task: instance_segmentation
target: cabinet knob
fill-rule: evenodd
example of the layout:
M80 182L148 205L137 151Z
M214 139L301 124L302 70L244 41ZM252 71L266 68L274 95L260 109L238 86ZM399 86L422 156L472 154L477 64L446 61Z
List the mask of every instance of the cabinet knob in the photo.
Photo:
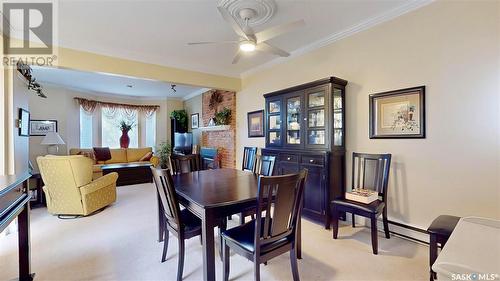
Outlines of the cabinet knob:
M291 159L291 157L287 157L287 160L290 161Z
M312 163L315 161L312 159L310 159L309 162Z

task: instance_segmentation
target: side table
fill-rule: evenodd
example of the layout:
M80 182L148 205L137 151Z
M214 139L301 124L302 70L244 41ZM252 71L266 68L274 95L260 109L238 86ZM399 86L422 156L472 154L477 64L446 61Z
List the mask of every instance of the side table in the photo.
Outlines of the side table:
M42 207L46 206L46 201L43 192L42 188L44 183L40 173L33 173L30 179L34 179L36 183L34 190L36 190L36 199L33 203L32 201L31 207Z

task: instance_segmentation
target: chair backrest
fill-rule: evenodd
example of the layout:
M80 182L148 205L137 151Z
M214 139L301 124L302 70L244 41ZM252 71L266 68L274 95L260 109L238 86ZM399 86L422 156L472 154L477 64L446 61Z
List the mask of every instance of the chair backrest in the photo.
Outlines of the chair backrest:
M200 152L200 169L204 170L213 169L218 169L220 166L220 161L218 158L218 149L213 147L201 147Z
M82 155L74 155L70 156L39 156L36 160L43 180L52 202L66 202L66 205L70 206L74 206L78 209L83 208L81 195L79 187L89 184L92 180L93 168L93 161L89 158L85 157Z
M294 174L278 176L260 176L258 186L258 200L256 216L255 241L256 251L260 250L260 247L265 245L287 237L294 239L297 222L300 215L301 204L303 196L304 185L307 175L307 170L305 169L298 174Z
M170 167L172 170L172 174L177 175L177 174L188 173L201 170L200 169L199 160L199 154L183 155L172 154L169 158L170 160Z
M387 190L391 160L391 154L372 154L358 153L354 152L352 160L352 188L362 188L377 191L382 198L383 202L386 202L387 196Z
M257 147L244 147L244 151L242 165L242 170L247 170L253 172L255 172L256 159L257 151Z
M274 172L274 168L276 159L276 156L264 155L263 157L262 155L258 157L256 169L256 174L264 176L272 176Z
M167 169L158 169L152 166L151 169L157 192L160 198L163 207L164 213L166 219L168 224L176 230L179 231L181 225L180 210L175 189L170 171Z

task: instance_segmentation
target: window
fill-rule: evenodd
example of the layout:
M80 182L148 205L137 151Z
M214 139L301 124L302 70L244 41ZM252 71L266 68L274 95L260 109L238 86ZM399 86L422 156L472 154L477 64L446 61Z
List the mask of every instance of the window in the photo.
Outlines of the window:
M92 148L93 146L92 122L93 121L92 114L87 113L81 106L80 108L80 147L83 148Z
M154 152L154 150L156 145L156 112L153 112L151 116L146 116L145 121L146 147L152 147Z
M102 147L119 148L120 146L120 138L122 134L119 128L120 121L125 121L128 123L133 123L134 127L128 132L128 134L130 141L129 147L138 147L138 114L137 110L132 110L103 107L102 108Z

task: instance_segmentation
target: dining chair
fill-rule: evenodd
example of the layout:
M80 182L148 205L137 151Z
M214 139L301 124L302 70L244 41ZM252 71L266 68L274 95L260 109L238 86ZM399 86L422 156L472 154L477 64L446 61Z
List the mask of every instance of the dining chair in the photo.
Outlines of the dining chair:
M163 207L164 221L164 243L161 261L163 263L166 259L166 254L168 249L169 233L171 233L178 238L178 246L179 250L178 265L177 280L182 280L185 251L185 240L197 236L201 235L201 220L186 209L180 210L171 174L168 169L159 169L151 167L152 172L158 195L159 195Z
M255 172L256 161L257 151L257 147L244 147L243 159L242 164L242 170L244 171L248 171Z
M352 226L355 227L355 215L359 215L365 217L370 218L371 222L371 237L373 254L378 255L377 219L382 213L385 236L388 240L390 237L387 215L387 191L391 159L391 154L373 154L353 153L352 164L352 189L357 188L361 188L373 190L378 192L379 199L369 204L367 204L345 199L336 199L331 202L333 234L333 238L337 240L338 230L338 221L340 212L347 212L352 214Z
M166 254L168 249L169 233L171 233L178 238L179 247L178 271L177 280L182 280L183 265L185 253L185 240L199 235L201 240L201 220L193 214L187 209L180 209L171 173L168 169L159 169L151 166L151 168L158 196L160 200L159 204L161 205L163 218L163 240L164 244L161 262L166 261ZM226 220L221 220L218 224L220 241L219 254L222 260L222 237L221 233L226 229L227 224Z
M300 218L301 204L303 196L304 184L308 172L305 169L298 174L276 176L260 176L258 183L257 204L257 218L249 222L222 232L223 254L223 280L227 281L229 277L229 266L230 262L229 249L231 249L236 253L254 262L254 278L256 281L260 280L260 263L266 263L271 259L290 251L290 258L293 280L298 281L299 277L296 252L296 234L298 219Z
M276 158L275 156L266 155L262 156L257 155L257 160L256 169L256 175L268 176L272 176L274 173L274 169ZM245 222L245 218L249 216L253 219L254 219L256 211L255 207L250 209L246 210L245 210L238 214L239 216L240 224L243 224Z
M173 175L181 174L184 173L188 173L201 170L200 169L199 160L199 155L197 154L185 155L171 154L169 158L170 163L170 167Z

